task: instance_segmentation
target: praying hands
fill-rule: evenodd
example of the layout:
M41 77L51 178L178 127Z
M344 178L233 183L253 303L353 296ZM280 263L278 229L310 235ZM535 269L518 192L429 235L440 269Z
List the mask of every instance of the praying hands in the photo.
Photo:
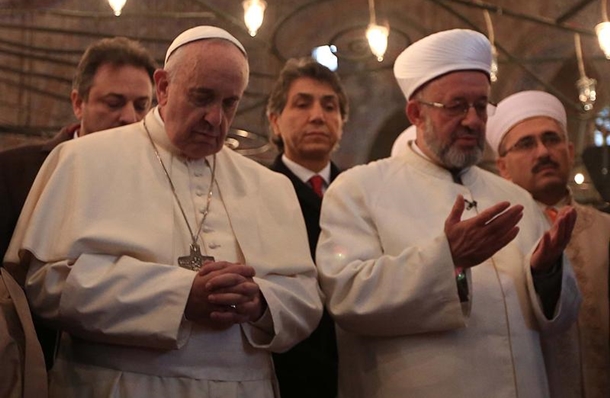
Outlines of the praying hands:
M185 310L185 315L190 321L207 324L217 327L227 327L234 324L255 321L261 317L267 306L258 286L253 279L255 272L253 267L246 265L220 261L218 262L206 262L197 274L194 280Z

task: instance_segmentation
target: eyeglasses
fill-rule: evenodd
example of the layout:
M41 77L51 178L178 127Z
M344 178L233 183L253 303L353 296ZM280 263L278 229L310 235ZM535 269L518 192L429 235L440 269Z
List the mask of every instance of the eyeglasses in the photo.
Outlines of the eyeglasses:
M522 153L529 152L536 148L539 140L547 149L551 149L556 147L561 144L565 141L565 137L563 134L559 134L555 132L546 132L538 137L532 135L524 137L519 140L514 144L503 152L500 156L504 156L510 152Z
M446 104L435 102L430 102L422 100L416 100L421 104L441 109L450 117L465 117L471 107L474 108L479 118L484 119L495 114L496 106L486 100L482 100L472 103L462 100L455 101L448 104Z

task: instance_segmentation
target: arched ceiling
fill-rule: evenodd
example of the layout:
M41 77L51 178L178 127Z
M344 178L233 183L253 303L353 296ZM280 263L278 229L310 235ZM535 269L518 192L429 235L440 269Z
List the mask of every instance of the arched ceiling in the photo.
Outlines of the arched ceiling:
M71 77L80 56L88 44L100 38L121 35L140 40L161 61L171 40L184 29L201 24L213 24L227 29L245 44L251 63L251 81L233 125L241 131L233 132L233 143L239 142L245 154L263 162L274 156L274 149L266 144L267 125L264 114L267 93L286 59L309 54L317 45L332 44L338 47L339 67L338 72L347 88L351 109L341 146L334 156L338 164L346 168L379 157L408 123L403 116L404 100L393 78L392 67L395 57L412 42L430 33L451 28L470 28L489 34L484 12L489 12L499 53L499 80L492 86L492 98L497 100L522 89L543 89L557 95L565 104L570 116L571 133L579 154L592 140L592 114L580 113L575 83L579 77L575 54L574 33L580 33L586 74L598 80L598 98L595 111L610 104L609 65L598 46L594 32L595 25L603 20L599 0L501 0L484 2L475 0L375 0L376 20L390 26L389 47L383 61L378 63L369 50L364 35L369 19L369 0L268 0L264 23L255 38L250 37L243 23L243 9L240 0L128 0L121 16L116 18L105 0L0 0L0 131L28 135L53 132L74 119L69 101Z

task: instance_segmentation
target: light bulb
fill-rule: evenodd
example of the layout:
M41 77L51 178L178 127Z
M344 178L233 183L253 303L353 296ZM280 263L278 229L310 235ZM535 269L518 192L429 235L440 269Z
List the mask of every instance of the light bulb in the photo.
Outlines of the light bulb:
M337 50L336 46L332 45L325 45L314 48L312 52L312 57L319 63L327 67L332 71L336 71L338 67L338 60L335 54Z
M242 2L244 10L244 18L245 24L248 29L250 35L254 37L262 24L264 18L264 14L266 7L266 2L262 0L246 0Z
M593 109L593 106L596 100L596 80L585 76L582 76L576 83L579 93L579 100L581 103L585 112L587 112Z
M610 22L603 22L596 25L595 30L598 37L599 44L607 59L610 59Z
M376 56L378 61L381 62L385 53L387 49L389 30L387 27L382 26L371 23L368 27L366 34L367 39L372 53Z
M574 180L576 184L580 185L584 183L585 179L584 175L581 173L576 173L574 177Z
M120 16L123 8L126 4L126 0L108 0L109 5L110 5L114 12L115 16Z

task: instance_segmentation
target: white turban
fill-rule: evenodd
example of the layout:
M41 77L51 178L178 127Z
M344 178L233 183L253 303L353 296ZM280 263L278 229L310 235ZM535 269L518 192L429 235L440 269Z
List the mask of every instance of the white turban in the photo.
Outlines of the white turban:
M489 41L483 34L471 30L459 29L454 29L436 33L423 38L410 45L397 58L394 65L394 74L402 91L408 101L416 90L426 83L447 73L464 70L476 70L484 72L489 77L492 59L491 45Z
M165 63L166 65L170 56L175 50L184 45L194 41L209 39L222 39L230 41L234 44L246 55L245 48L236 38L226 31L220 28L213 26L196 26L198 27L191 28L185 31L176 37L167 50L165 58Z
M567 121L565 109L559 99L549 93L541 91L522 91L507 97L498 104L495 114L488 119L486 129L486 138L490 146L497 155L501 140L517 124L527 119L534 117L549 117L557 121L561 126L565 135L567 128Z
M391 151L391 157L402 155L406 151L408 142L416 139L416 132L417 130L415 125L411 125L400 134L396 139L393 144Z

